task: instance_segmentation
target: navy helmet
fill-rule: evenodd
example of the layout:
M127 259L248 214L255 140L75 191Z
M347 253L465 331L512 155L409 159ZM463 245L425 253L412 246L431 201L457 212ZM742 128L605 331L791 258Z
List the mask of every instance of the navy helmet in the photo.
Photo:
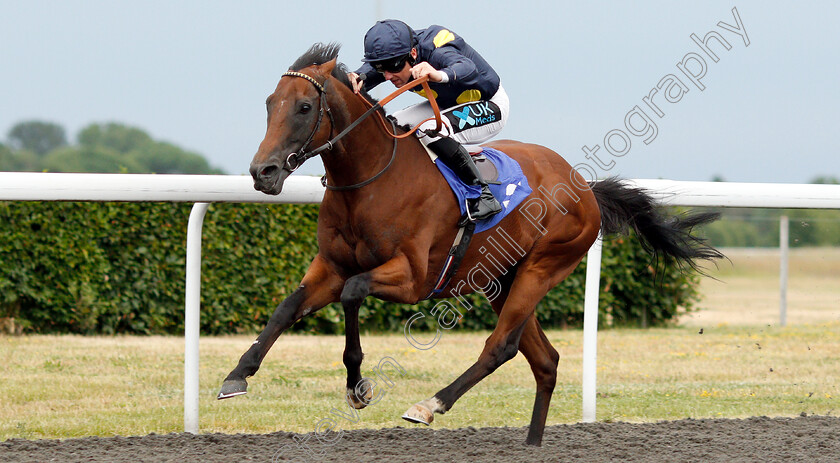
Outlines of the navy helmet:
M364 40L364 57L363 62L374 62L387 60L408 55L415 44L415 40L414 31L404 22L397 20L383 20L376 23L366 34Z

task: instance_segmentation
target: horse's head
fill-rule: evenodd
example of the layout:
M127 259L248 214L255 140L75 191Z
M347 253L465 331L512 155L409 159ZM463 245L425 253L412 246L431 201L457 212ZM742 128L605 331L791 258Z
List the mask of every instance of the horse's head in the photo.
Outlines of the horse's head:
M255 189L271 195L278 195L282 190L285 179L305 161L307 152L328 141L332 128L331 117L324 117L328 110L325 91L326 81L336 66L336 58L329 61L300 68L294 67L282 77L275 90L267 99L266 103L268 116L266 134L257 151L250 165L250 172L254 180Z

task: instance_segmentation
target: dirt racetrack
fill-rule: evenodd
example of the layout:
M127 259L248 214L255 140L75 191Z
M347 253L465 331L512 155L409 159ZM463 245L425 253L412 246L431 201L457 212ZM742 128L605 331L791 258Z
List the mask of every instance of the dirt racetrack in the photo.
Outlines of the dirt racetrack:
M840 462L840 418L825 416L801 416L797 418L691 419L653 423L596 423L551 426L547 428L542 448L524 446L527 428L439 429L403 428L345 431L330 445L321 444L312 434L275 433L261 435L187 434L152 435L133 437L95 437L60 440L34 440L12 439L0 443L0 462L199 462L203 463L253 461L428 462L712 462Z

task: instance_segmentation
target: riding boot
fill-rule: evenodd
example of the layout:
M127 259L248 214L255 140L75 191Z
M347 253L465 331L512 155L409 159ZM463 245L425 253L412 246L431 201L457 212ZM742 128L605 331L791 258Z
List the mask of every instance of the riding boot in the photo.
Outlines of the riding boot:
M480 197L468 200L468 209L466 218L461 220L458 225L463 226L468 221L478 221L486 219L500 212L502 208L498 201L491 192L487 184L482 178L472 158L465 148L454 139L445 137L428 144L428 146L459 178L465 185L477 185L481 187Z

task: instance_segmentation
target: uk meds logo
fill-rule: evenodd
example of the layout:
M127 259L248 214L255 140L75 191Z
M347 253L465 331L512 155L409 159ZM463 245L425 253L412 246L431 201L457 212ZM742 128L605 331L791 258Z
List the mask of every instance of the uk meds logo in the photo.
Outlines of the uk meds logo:
M468 125L471 126L475 125L475 120L470 115L470 111L469 107L465 107L462 111L455 111L451 112L458 118L458 129L464 129L464 127Z
M463 105L445 113L449 120L453 128L454 132L459 132L491 123L496 122L501 120L501 112L498 106L494 103L490 101L480 101Z

